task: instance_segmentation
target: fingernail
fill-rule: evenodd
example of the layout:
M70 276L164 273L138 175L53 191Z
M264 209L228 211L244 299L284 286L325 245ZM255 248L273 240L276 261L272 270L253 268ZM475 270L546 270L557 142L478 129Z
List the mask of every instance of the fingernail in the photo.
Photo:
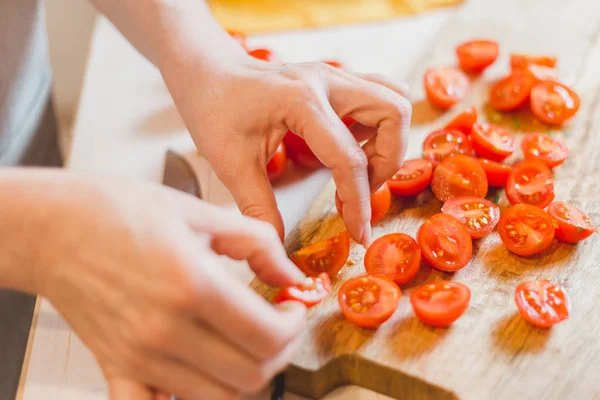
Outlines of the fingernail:
M361 239L361 243L366 250L369 246L370 246L372 238L372 231L371 227L370 222L365 225L365 226L363 230L362 238Z

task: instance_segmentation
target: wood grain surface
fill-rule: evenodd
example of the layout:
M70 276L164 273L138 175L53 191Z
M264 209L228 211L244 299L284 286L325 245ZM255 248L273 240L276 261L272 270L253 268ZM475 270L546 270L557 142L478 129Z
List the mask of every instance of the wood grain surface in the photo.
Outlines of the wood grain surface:
M286 373L287 389L308 397L320 398L340 385L355 384L398 399L600 399L600 295L599 240L597 235L576 246L556 241L541 255L524 258L509 253L495 233L474 242L474 254L469 266L454 274L441 273L423 265L415 280L402 288L405 296L392 318L376 330L361 329L347 322L342 315L335 295L342 280L364 273L363 248L353 243L350 256L355 265L345 267L334 284L333 295L309 312L304 344ZM473 0L466 3L439 31L418 60L403 60L415 64L407 78L413 89L413 125L408 153L409 158L420 157L422 140L428 132L441 126L464 107L475 104L485 119L507 126L517 132L548 131L564 139L573 154L565 164L555 169L556 199L574 204L585 211L597 225L600 221L600 3L596 0L508 0L494 3L482 0ZM558 55L560 77L580 93L582 106L578 115L560 130L552 130L534 121L528 112L503 115L492 112L486 104L490 82L508 72L508 52L548 53ZM436 111L422 100L421 77L425 67L455 64L454 49L457 43L475 37L493 38L501 42L502 56L482 77L473 78L470 96L459 106L447 113ZM416 285L450 278L467 284L472 290L471 306L450 329L436 329L425 326L414 317L407 296ZM548 331L528 326L517 313L513 298L514 290L518 282L538 278L551 279L564 285L572 301L572 317ZM333 200L335 187L332 182L315 202L307 215L286 239L286 247L289 252L344 230L343 222L336 212ZM415 199L395 199L389 215L374 228L374 238L392 232L403 232L413 236L426 218L440 211L441 203L427 190ZM502 191L490 192L488 197L504 208L509 206ZM255 280L251 285L268 299L273 294L271 289ZM514 162L522 155L516 154L510 161Z

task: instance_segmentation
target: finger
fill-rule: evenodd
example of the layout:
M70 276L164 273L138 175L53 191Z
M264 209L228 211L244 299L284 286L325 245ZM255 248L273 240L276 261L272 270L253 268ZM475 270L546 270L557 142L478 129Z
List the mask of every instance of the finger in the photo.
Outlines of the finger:
M371 213L369 184L367 166L367 160L356 140L331 107L324 92L317 89L313 96L304 100L305 108L295 111L295 117L288 120L287 124L290 129L304 138L311 149L324 165L330 168L337 187L338 194L343 204L343 216L349 233L356 242L364 244L370 242L371 231L370 220Z
M364 125L377 128L377 135L371 138L365 148L367 152L371 190L375 190L400 169L406 150L412 109L410 103L396 92L378 84L363 80L351 75L333 77L331 81L330 99L332 106L338 114L351 116Z
M409 99L409 87L406 83L394 80L386 76L381 74L369 73L364 73L348 72L357 77L373 83L381 85L395 92L404 98Z
M123 378L112 378L108 380L109 393L111 400L155 400L154 392L143 384Z

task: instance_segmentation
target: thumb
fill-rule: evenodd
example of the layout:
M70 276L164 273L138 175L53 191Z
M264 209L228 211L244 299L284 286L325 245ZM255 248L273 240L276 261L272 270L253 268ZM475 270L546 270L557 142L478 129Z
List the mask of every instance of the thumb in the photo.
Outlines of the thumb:
M128 379L120 378L111 378L108 382L110 397L111 400L155 400L155 396L153 390L140 383Z

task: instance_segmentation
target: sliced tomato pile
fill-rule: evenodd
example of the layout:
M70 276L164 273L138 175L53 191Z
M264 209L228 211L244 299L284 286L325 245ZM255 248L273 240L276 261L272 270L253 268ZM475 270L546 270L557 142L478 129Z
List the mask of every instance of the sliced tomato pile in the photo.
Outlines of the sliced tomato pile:
M456 68L448 67L441 67L427 69L424 75L424 87L428 100L435 106L441 109L448 109L464 99L468 92L470 84L469 79L462 71Z
M497 162L485 159L479 158L477 160L484 171L486 175L488 182L489 187L505 187L509 176L513 169L511 166Z
M457 154L472 155L472 146L467 136L463 133L457 130L442 129L433 132L428 135L423 144L423 158L430 160L435 167L443 160L452 154Z
M512 155L516 148L516 143L515 136L507 130L495 125L487 123L475 123L473 127L471 136L473 147L478 157L485 158L494 161L501 161Z
M308 276L317 276L322 273L327 273L332 279L337 275L348 259L350 247L350 241L348 233L344 231L333 237L307 246L290 255L290 258L294 264Z
M360 276L346 281L339 290L338 298L342 312L348 320L361 327L368 328L373 328L377 327L390 318L397 308L401 296L401 292L398 286L392 281L384 277L368 276Z
M546 165L538 161L523 161L515 166L513 170L510 174L506 186L506 193L509 200L512 204L518 204L522 203L538 206L536 207L544 208L552 202L555 196L553 178L552 173Z
M473 106L465 110L460 113L449 122L445 127L445 129L452 130L456 130L460 131L466 135L470 135L472 130L473 126L477 121L478 116L476 108Z
M423 285L412 292L410 296L410 301L416 316L424 323L436 327L447 327L457 320L468 308L471 296L471 291L467 286L458 282L448 281L440 281Z
M365 268L368 274L373 275L383 275L400 285L411 281L418 271L420 266L421 261L420 250L415 240L411 237L402 233L394 233L380 237L371 244L366 253L364 258Z
M392 194L398 196L415 196L424 191L429 185L431 180L433 169L433 165L429 160L423 159L415 159L405 161L401 169L397 171L387 183Z
M498 43L490 40L474 40L463 43L456 48L456 52L461 69L467 72L480 73L495 62L499 54L499 47Z
M391 194L389 186L386 181L375 193L371 193L371 224L374 224L380 221L387 213L391 204ZM336 196L335 200L336 204L336 209L339 215L343 217L343 204L340 198L336 192Z
M442 271L452 272L464 268L468 263L472 254L472 243L469 234L461 222L454 217L450 215L440 213L433 216L426 220L420 228L417 234L417 238L423 259L431 266Z
M464 226L472 239L478 239L490 233L496 226L500 218L500 210L497 205L483 198L472 196L466 196L464 197L456 197L449 200L442 206L442 212L452 216L459 220Z
M518 310L525 320L535 326L542 328L549 328L563 321L568 318L570 311L570 302L568 296L561 286L553 282L546 280L524 281L516 287L515 294L515 300Z
M324 299L325 299L331 290L331 281L329 275L326 273L322 273L315 277L307 277L302 283L295 285L291 285L281 288L274 298L274 303L279 303L287 301L297 301L302 303L307 307L311 307L318 304Z
M563 242L574 243L584 240L597 231L597 229L592 222L590 218L579 209L572 205L562 202L554 202L548 207L548 211L551 216L554 217L557 223L556 232L556 237Z
M470 196L485 197L488 190L487 178L485 172L476 159L462 155L454 155L445 159L434 171L431 184L433 193L440 201L444 202L454 197L463 196Z
M498 226L498 231L502 241L509 250L514 253L521 256L530 256L541 252L547 249L554 239L555 233L554 220L550 215L541 208L526 204L519 204L511 207L502 214Z

